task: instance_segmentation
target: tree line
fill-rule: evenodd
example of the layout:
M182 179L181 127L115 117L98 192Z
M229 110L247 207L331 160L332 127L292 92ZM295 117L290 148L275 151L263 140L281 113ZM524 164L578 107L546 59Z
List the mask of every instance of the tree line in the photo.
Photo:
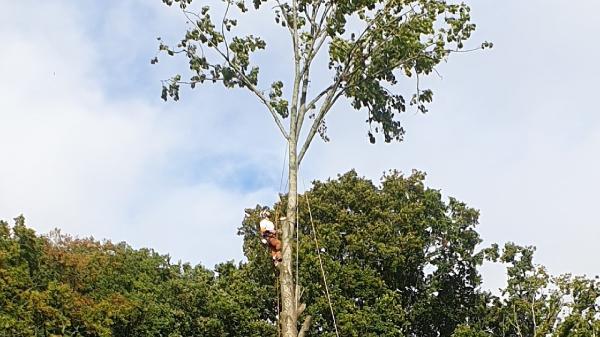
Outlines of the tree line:
M423 173L415 171L409 176L393 171L384 175L377 184L351 171L331 180L314 182L311 189L298 197L298 284L302 284L301 297L307 306L301 309L313 319L307 335L327 337L335 336L331 311L326 297L317 252L322 260L337 324L341 336L533 337L537 336L576 337L598 336L600 332L600 284L599 279L568 275L553 276L533 261L534 248L514 244L482 246L477 229L479 212L455 198L444 199L439 190L425 187ZM147 248L135 249L127 244L72 237L57 230L42 236L26 225L22 215L12 223L0 222L0 336L38 337L63 336L107 337L154 336L182 337L201 336L279 336L277 274L267 250L259 241L257 226L261 205L247 210L239 230L244 239L245 262L226 262L209 269L199 265L171 261L170 257ZM497 292L489 292L482 287L481 267L485 262L505 265L507 284ZM319 248L315 244L311 215L318 235ZM282 200L272 209L285 208L286 200Z

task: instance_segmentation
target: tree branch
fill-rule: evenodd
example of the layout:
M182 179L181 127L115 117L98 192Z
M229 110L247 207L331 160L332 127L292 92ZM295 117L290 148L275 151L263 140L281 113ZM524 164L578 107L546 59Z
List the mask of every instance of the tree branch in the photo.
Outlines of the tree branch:
M532 313L533 332L533 336L531 337L537 337L537 331L538 329L536 320L535 303L535 291L532 295L531 311Z
M329 93L329 91L333 89L335 85L335 83L333 83L322 91L307 104L306 105L307 109L311 109L322 97Z
M519 337L523 337L518 320L517 312L516 311L515 306L513 303L512 307L514 315L514 322L515 323L511 322L516 329L517 329L517 333Z
M226 50L225 54L216 44L212 47L227 63L231 68L235 70L239 78L250 91L254 93L267 108L271 114L276 124L284 138L288 141L289 135L284 126L277 112L265 95L246 77L242 70L235 66L231 61L229 53L229 46L225 40L224 27L224 21L228 13L231 2L227 0L228 4L223 19L221 29ZM188 15L193 15L200 20L201 18L198 14L187 10L182 10L185 17L191 22L193 21Z
M289 136L284 127L279 117L277 112L267 99L262 92L261 92L242 74L242 77L245 78L244 84L259 98L268 109L274 119L276 124L280 130L280 131L285 139L288 140Z
M226 19L230 8L231 2L230 0L225 0L227 1L227 5L221 24L221 35L222 33L224 43L226 47L226 55L229 60L230 55L229 52L229 46L225 33L225 21Z
M297 1L299 0L292 0L292 10L294 18L293 19L293 23L294 23L293 27L294 37L293 35L295 46L294 52L297 60L299 61L300 57L298 51L300 46L299 45L298 24L298 6Z
M318 114L315 119L299 153L298 158L298 165L300 165L303 158L314 137L317 132L319 127L325 116L330 109L344 91L345 89L340 91L336 94L337 89L339 86L339 82L337 86L334 85L334 89L329 93Z
M294 78L291 103L290 116L290 135L297 144L300 126L298 125L298 121L300 86L303 76L301 69L301 65L300 47L298 31L298 7L297 0L292 0L293 24L294 57Z
M294 43L293 36L294 38L294 34L290 24L287 17L287 13L285 7L281 4L279 0L276 0L277 4L279 5L275 6L280 8L282 12L283 20L285 21L286 27L288 30L292 38L292 42Z
M309 51L309 53L306 59L304 67L302 72L305 72L312 62L312 61L316 56L327 37L327 31L323 26L326 22L327 16L333 5L328 4L325 9L319 21L319 25L316 25L316 16L318 13L318 8L314 9L312 21L315 22L315 26L311 27L315 30L310 32L313 37ZM316 45L314 41L318 41Z
M296 130L298 135L299 135L302 129L306 113L316 102L313 100L312 104L306 105L307 95L308 90L310 69L312 62L318 53L326 38L327 38L326 29L324 29L323 24L329 11L332 6L328 4L323 13L317 26L316 20L320 5L316 7L313 3L312 17L308 19L311 24L311 35L312 37L305 60L300 73L302 80L301 96L300 99ZM318 42L315 48L315 42L318 41Z
M300 164L322 121L331 107L349 87L347 85L338 91L343 79L350 75L353 75L359 69L354 69L351 74L347 74L351 67L347 65L334 83L325 89L312 100L308 105L308 109L325 95L327 96L309 131L309 133L299 153L298 160L298 164ZM421 54L404 59L388 68L386 69L394 69L403 64L422 56L426 56L426 54ZM368 79L378 76L381 72L377 72L377 73L366 76L360 83Z
M310 328L310 326L312 322L312 315L311 317L310 315L306 317L298 333L298 337L305 337L306 335L306 334Z
M361 33L358 39L349 51L344 65L343 70L334 83L322 91L306 106L301 106L300 114L302 123L304 118L304 114L325 95L327 95L326 101L322 107L312 126L299 154L298 165L300 163L303 157L319 127L325 115L338 98L339 98L340 94L336 95L332 102L331 100L337 90L345 77L346 77L353 59L352 55L360 44L359 42L366 36L370 29L376 22L379 17L385 11L381 10L375 16L367 25ZM307 62L304 66L303 72L308 72L309 66L316 54L323 44L327 37L326 30L322 30L323 34L320 40L318 35L313 39L313 43L311 47L311 53L307 58ZM328 6L321 17L319 30L321 29L324 22L329 11L334 6ZM315 49L314 45L314 41L319 38L319 41ZM313 47L316 51L311 56Z
M233 64L230 60L219 48L215 46L214 48L225 60L231 68L237 72L238 76L246 86L251 91L259 98L268 109L275 121L275 122L283 136L286 140L290 138L284 127L280 119L276 110L270 103L266 96L246 77L244 73Z

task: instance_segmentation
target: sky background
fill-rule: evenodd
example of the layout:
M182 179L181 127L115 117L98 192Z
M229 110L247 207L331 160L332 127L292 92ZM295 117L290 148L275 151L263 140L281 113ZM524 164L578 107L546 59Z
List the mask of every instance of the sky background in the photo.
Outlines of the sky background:
M285 147L270 117L250 93L211 85L184 92L178 103L160 101L160 80L185 69L184 59L162 58L158 65L151 66L149 60L156 55L158 35L167 41L177 41L186 25L180 13L157 0L69 1L0 0L0 219L9 220L24 213L30 226L44 234L57 226L67 233L128 242L135 247L151 247L176 259L211 266L222 261L242 258L241 239L235 235L246 207L274 202L279 190ZM427 185L466 202L481 211L479 231L486 243L511 241L537 247L536 261L547 266L552 273L600 274L598 205L600 185L600 116L597 105L600 44L599 2L588 0L566 2L557 0L503 1L481 0L472 2L472 17L479 27L471 42L474 46L487 39L495 43L493 50L455 56L438 68L441 74L425 81L436 93L428 115L408 111L402 118L408 131L403 143L369 145L363 115L344 103L336 106L328 119L330 143L325 144L317 138L303 163L301 178L307 185L314 179L325 179L353 169L377 182L385 170L396 169L409 173L413 168L428 172ZM264 23L267 18L261 14L250 18L246 30L265 35L269 52L256 56L267 76L289 73L289 42L281 38L284 32ZM488 287L501 286L501 270L487 266L484 273Z

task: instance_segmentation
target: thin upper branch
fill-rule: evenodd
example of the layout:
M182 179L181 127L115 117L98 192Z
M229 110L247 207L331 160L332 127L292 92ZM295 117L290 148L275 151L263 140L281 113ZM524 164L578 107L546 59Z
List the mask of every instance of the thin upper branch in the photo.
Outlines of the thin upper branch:
M306 334L310 328L312 321L312 315L311 317L310 315L306 317L298 333L298 337L305 337L306 335Z
M318 114L317 114L305 141L298 155L298 163L300 164L320 126L325 116L336 101L345 93L349 86L345 86L341 87L343 77L348 76L347 71L350 68L346 68L338 78L337 81L321 92L318 96L312 100L316 102L326 95L325 101L321 107ZM390 67L393 69L422 55L418 55L410 58L404 59ZM376 73L364 78L363 81L378 75L380 73ZM309 103L308 108L312 107Z
M532 296L531 311L532 315L533 331L533 336L531 337L537 337L537 332L538 328L536 320L535 303L535 292Z
M336 93L336 92L339 87L339 84L337 80L336 83L338 84L334 84L332 88L328 93L326 99L314 120L312 125L300 151L298 155L298 164L299 166L321 124L325 116L329 111L333 105L339 98L342 94L343 90Z
M310 66L314 58L315 58L324 42L328 36L327 31L325 26L327 16L332 8L334 4L328 3L324 10L323 14L321 16L318 24L316 24L316 17L318 14L319 7L315 7L311 21L315 22L314 30L313 32L311 28L311 34L313 37L309 50L308 49L309 53L306 58L302 72L306 72ZM319 41L316 44L315 41Z
M224 24L226 18L230 7L231 2L227 0L227 7L222 21L221 32L223 36L226 51L225 53L216 45L212 47L227 63L237 73L238 77L250 91L254 93L259 99L268 109L281 133L286 140L290 138L277 112L265 95L250 81L241 69L231 62L229 51L229 45L225 39ZM201 18L198 14L190 11L182 10L183 13L190 22L193 21L188 15L192 15L200 20Z
M265 95L258 89L236 65L232 63L230 59L216 46L212 48L214 48L225 60L231 68L235 70L237 74L240 79L249 90L252 91L267 108L271 114L275 121L275 122L283 136L286 140L290 138L277 112Z
M294 51L296 55L296 57L299 61L299 52L300 44L299 46L298 25L298 5L297 0L292 0L293 25L294 38L295 46L296 47Z
M304 63L300 72L300 76L302 80L298 115L296 123L296 134L300 134L303 126L306 113L310 108L312 106L306 106L308 87L310 80L310 67L314 58L323 42L322 39L315 49L315 42L321 34L326 33L326 31L323 26L324 21L323 17L327 15L327 8L325 11L318 25L316 22L318 11L319 13L320 3L318 6L313 4L311 16L306 12L307 19L311 24L311 29L310 33L312 37L307 49L307 54L305 58Z
M289 136L285 129L281 120L277 112L266 97L256 86L251 83L243 73L241 73L241 77L244 79L244 83L263 103L267 107L271 114L275 122L283 136L286 140L289 139Z
M312 109L320 99L324 96L329 93L329 91L333 89L335 85L335 83L332 84L323 90L316 96L307 104L306 105L307 109Z
M227 18L228 13L230 8L231 2L230 0L227 0L227 5L221 24L221 32L226 49L226 55L228 59L230 57L229 50L229 46L225 33L225 21Z
M276 0L277 4L276 8L277 6L282 11L282 15L283 19L285 22L286 27L288 30L292 38L292 42L294 43L293 39L294 35L292 28L288 19L286 10L279 0Z
M313 101L317 101L326 95L325 101L314 120L310 130L298 156L298 163L300 164L313 139L319 128L319 127L328 111L333 105L345 92L350 87L348 86L341 87L342 81L348 74L349 67L346 67L334 83L320 93ZM420 54L400 61L393 65L388 69L394 69L403 64L424 55ZM363 81L381 74L379 72L364 78ZM353 73L358 70L354 69ZM308 107L311 107L310 102Z
M298 31L298 19L297 0L292 0L293 24L294 58L294 79L293 83L290 116L290 133L291 139L297 142L299 132L298 117L299 104L298 104L300 93L300 86L302 79L301 64L300 47Z

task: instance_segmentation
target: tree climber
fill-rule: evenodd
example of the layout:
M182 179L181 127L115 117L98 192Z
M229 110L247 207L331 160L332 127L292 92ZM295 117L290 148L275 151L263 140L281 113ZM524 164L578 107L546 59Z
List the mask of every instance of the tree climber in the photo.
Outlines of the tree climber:
M281 251L281 241L277 237L277 232L274 224L269 218L270 214L268 210L263 210L260 214L261 219L259 227L262 239L261 240L262 244L267 244L271 252L271 255L276 267L282 260Z

